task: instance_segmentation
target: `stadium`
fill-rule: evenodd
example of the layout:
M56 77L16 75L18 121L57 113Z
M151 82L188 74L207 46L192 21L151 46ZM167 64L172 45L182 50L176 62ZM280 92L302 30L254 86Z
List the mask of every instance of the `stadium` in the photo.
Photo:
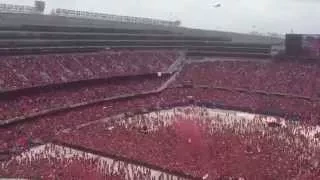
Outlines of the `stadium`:
M182 26L179 20L173 21L62 9L53 9L50 14L44 14L45 3L37 0L33 6L0 4L0 179L85 179L149 180L200 179L214 180L289 179L303 180L320 179L320 68L318 62L320 58L320 36L304 34L286 34L285 39L274 37L186 28Z

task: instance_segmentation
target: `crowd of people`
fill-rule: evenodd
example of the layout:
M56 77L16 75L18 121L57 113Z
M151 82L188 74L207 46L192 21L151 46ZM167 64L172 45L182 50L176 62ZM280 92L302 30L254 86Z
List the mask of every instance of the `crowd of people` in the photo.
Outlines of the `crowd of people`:
M166 180L179 179L184 180L185 178L173 173L162 171L158 169L153 169L153 167L133 162L127 161L114 157L108 157L88 152L82 150L55 144L48 144L44 145L41 145L35 148L25 152L22 156L16 156L10 161L2 165L6 168L0 168L1 177L15 177L31 179L60 179L103 180L105 179L110 180L146 180L161 179ZM60 158L60 157L68 156L65 158Z
M120 119L126 123L118 123L116 118L93 124L88 124L80 128L73 126L67 131L62 131L54 137L55 141L63 142L72 146L88 149L105 154L132 160L122 166L115 165L119 171L115 174L121 179L132 172L131 162L138 162L153 166L168 171L191 176L197 179L221 179L225 178L244 179L307 179L319 177L319 161L320 153L317 149L309 148L308 140L290 133L294 132L286 128L266 126L262 129L251 126L246 127L239 123L230 124L228 115L216 120L209 118L201 112L195 112L188 110L176 110L177 114L173 116L163 115L158 118L154 115L150 115L158 121L155 123L144 117L134 119L134 114ZM11 161L5 170L0 168L0 172L10 177L17 177L68 178L109 178L105 174L101 174L95 164L101 164L98 158L92 156L92 161L77 157L69 159L73 153L68 149L61 151L55 148L43 154L53 156L51 152L56 152L58 157L63 157L63 153L69 153L68 159L58 158L41 158L40 150L34 151L37 155L31 156L22 156L18 158L32 158L25 161ZM137 173L136 179L151 179L152 172L144 174L138 173L140 168L133 168ZM237 128L245 129L241 134L235 133ZM81 156L91 157L82 152L78 152ZM169 124L163 121L176 121ZM51 126L55 127L55 121ZM78 175L75 171L81 171ZM313 143L319 142L314 139ZM109 162L108 167L113 163ZM221 122L225 121L224 126ZM52 131L47 129L44 131Z
M306 122L319 123L319 120L314 118L318 113L318 107L317 109L318 102L311 102L307 100L298 98L287 97L272 95L267 95L244 92L232 91L221 90L217 89L197 88L179 88L179 90L170 89L166 93L170 93L172 97L174 97L176 102L183 101L178 97L184 97L185 101L189 101L187 97L191 97L197 102L209 102L214 107L218 107L222 109L233 109L241 111L247 111L255 113L264 114L276 115L286 117L293 120L301 120Z
M208 116L196 117L181 114L196 113L186 111L175 116L162 116L158 119L157 128L152 130L149 125L151 120L144 117L136 119L130 115L128 119L120 119L126 122L122 124L103 121L99 123L90 125L61 134L56 137L59 141L69 144L88 148L93 150L144 162L174 171L180 172L191 175L196 178L207 177L210 179L216 179L225 173L234 177L242 177L246 179L291 179L297 177L303 177L305 174L317 176L319 163L320 151L311 149L306 139L294 135L291 130L287 129L282 131L279 129L275 131L268 127L263 128L259 127L251 126L244 127L239 121L230 122L222 125L221 121L227 121L222 118L211 120ZM240 135L234 132L238 128L244 129ZM170 119L175 122L170 124L166 124ZM208 123L211 121L217 121L214 123ZM307 154L312 154L310 158ZM224 118L228 118L228 114ZM211 132L206 129L211 129Z
M254 90L277 93L281 93L297 95L309 97L316 97L319 89L315 89L316 81L319 81L319 77L317 76L320 72L320 70L318 66L314 64L307 64L288 62L264 62L242 61L217 61L213 62L192 63L184 67L184 70L179 78L180 83L187 82L191 82L198 85L209 85L217 87L222 87L234 89L235 88L240 88L254 91Z
M28 91L28 93L0 99L0 120L4 120L56 108L72 106L76 104L90 102L130 94L139 94L143 92L154 92L143 96L139 96L97 103L31 119L30 123L20 123L0 128L0 161L34 146L39 142L47 142L55 139L69 143L107 152L150 163L168 169L185 172L196 177L202 177L207 175L216 176L209 169L218 168L224 174L229 174L223 168L240 172L244 171L236 163L223 166L218 162L227 162L229 154L238 153L237 162L243 161L243 167L256 160L263 161L263 157L258 154L256 159L241 159L240 156L246 157L247 146L238 142L247 141L241 137L229 137L217 136L210 138L205 134L206 152L195 155L199 152L190 147L190 140L182 140L176 133L175 128L163 128L153 133L146 133L136 129L129 130L119 127L111 131L107 130L104 126L94 126L84 129L85 133L80 130L67 134L59 134L63 130L74 127L79 124L86 123L121 113L148 111L183 105L199 105L210 104L211 107L282 116L291 120L298 120L312 124L320 124L320 104L317 100L320 81L318 66L313 64L301 64L286 62L252 62L236 61L206 62L186 64L173 83L175 85L191 83L192 87L176 87L172 86L161 91L155 91L172 77L171 75L155 76L136 76L142 74L147 74L166 71L177 57L177 53L169 52L137 52L137 55L130 51L108 52L68 55L48 55L35 57L25 56L18 64L19 57L11 57L4 61L0 61L0 65L3 69L0 73L0 87L5 90L14 89L88 79L94 79L130 75L134 77L110 81L106 80L95 83L85 83L75 86L63 86L52 89ZM266 153L275 153L285 160L277 163L281 167L287 167L290 153L283 154L281 149L276 148L278 141L267 145L265 138L258 143L265 143ZM286 170L278 167L272 174L258 174L248 172L245 176L255 179L275 178L277 174ZM282 179L296 175L296 164L292 163L292 174L282 174ZM213 154L225 152L220 159L215 159L217 163L207 160L213 158ZM280 93L308 97L304 98L267 94L272 93ZM265 166L251 168L261 172ZM245 174L235 173L235 177L241 177ZM257 143L254 135L248 137ZM255 93L251 91L263 91L268 93ZM245 89L249 91L239 91L238 88ZM192 150L181 153L186 148ZM236 153L236 149L245 150ZM103 141L107 136L110 141ZM225 144L215 144L218 142L225 142ZM96 140L91 141L94 135ZM175 149L170 148L177 144ZM221 149L212 148L211 147L215 146ZM59 67L59 70L51 67Z
M142 92L147 92L154 91L162 85L171 76L167 75L159 77L156 74L151 76L134 76L129 78L121 79L116 78L108 81L100 81L89 84L87 83L81 83L77 85L73 85L68 87L64 86L63 87L40 91L31 91L26 94L16 95L0 100L0 121L28 115L35 113L37 113L55 108L63 108L69 106L73 106L80 103L85 103L97 101L102 99L113 98L120 96L138 94Z
M257 113L264 113L279 115L284 115L293 120L299 120L319 124L319 120L315 117L319 117L319 104L315 105L305 100L264 96L245 94L240 93L206 89L167 89L160 93L114 101L108 101L67 111L36 118L29 123L21 123L7 127L3 127L0 133L0 151L14 151L18 145L17 142L21 137L38 138L46 140L50 140L58 132L64 129L76 126L78 124L94 121L106 117L121 113L132 112L151 109L168 108L181 105L187 105L191 103L204 102L210 102L213 107L246 111Z
M17 178L17 177L21 178L32 179L45 179L49 180L62 179L67 179L90 180L88 179L97 180L106 180L104 179L113 180L121 180L125 179L120 176L114 175L108 175L103 173L98 170L97 166L94 162L87 160L78 158L66 159L60 159L50 158L48 159L38 159L30 160L30 162L26 162L21 164L17 162L13 163L4 171L4 169L0 169L0 174L2 174L2 177L13 178Z
M269 111L275 112L280 111L297 115L301 112L300 116L310 118L310 111L313 111L313 107L315 103L298 98L292 99L286 97L258 95L254 93L249 93L257 91L262 92L294 95L311 99L317 98L319 93L317 92L319 79L317 76L320 72L317 65L309 64L302 64L286 62L276 62L228 61L216 61L212 62L191 63L184 66L180 74L172 84L175 86L180 84L191 83L194 87L206 85L210 88L224 88L231 91L227 91L217 90L213 93L203 98L203 101L213 99L217 101L223 101L228 102L227 95L236 94L232 97L236 97L242 102L234 103L235 98L228 103L224 103L230 106L236 106L241 107L243 103L252 110ZM154 90L169 78L153 78L137 79L128 78L131 80L121 80L118 82L109 82L92 85L84 85L80 87L65 87L38 92L26 94L21 93L13 98L6 98L0 101L0 120L5 120L13 118L56 108L75 105L74 104L114 97L121 95L137 93L144 91ZM65 67L73 72L79 78L89 78L81 75L84 72L96 72L95 78L120 76L132 73L131 75L154 73L158 71L165 71L174 61L177 57L177 53L169 52L138 51L136 56L130 56L134 52L130 51L123 51L119 52L113 51L111 52L82 54L61 56L55 55L47 55L53 57L63 57L64 61L64 65L58 67ZM54 63L55 61L50 61L46 59L42 59L40 64L40 56L33 56L39 58L38 61L31 59L28 61L34 61L38 63L19 64L25 71L17 71L21 74L15 77L28 77L36 80L44 71L40 69L48 63ZM110 71L99 71L105 67L101 63L110 61L111 66ZM136 73L123 70L134 66L139 67ZM102 56L119 56L116 58L112 57L111 60L98 60ZM63 74L57 72L53 72L47 71L46 73L58 76ZM232 91L240 89L249 91L245 93L235 92ZM153 61L150 63L144 63L150 56ZM303 108L297 109L298 103L303 104ZM0 63L13 64L9 61L1 61ZM27 72L34 75L39 74L35 77L26 75ZM133 65L129 61L136 62L141 62ZM52 64L48 67L56 67L56 65ZM16 67L11 70L15 71L19 68ZM278 104L280 102L287 101L287 103ZM108 72L110 75L104 74L103 72ZM19 65L17 59L15 65ZM78 65L82 63L82 68ZM114 68L115 64L119 68ZM11 69L5 68L7 71ZM46 77L54 77L50 75ZM212 98L215 96L220 98ZM95 69L96 71L88 70Z
M42 86L50 84L56 84L82 80L108 78L108 77L133 75L155 73L165 71L177 58L179 54L174 51L102 51L104 52L55 55L43 55L21 56L2 57L0 63L0 91L5 91L17 89L26 88L37 86Z

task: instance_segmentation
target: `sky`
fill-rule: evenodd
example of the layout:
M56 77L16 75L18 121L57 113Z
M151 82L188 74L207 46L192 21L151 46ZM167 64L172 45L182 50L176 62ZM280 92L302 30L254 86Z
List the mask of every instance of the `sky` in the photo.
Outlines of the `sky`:
M320 33L320 0L88 0L46 0L46 11L49 13L52 8L59 8L97 12L112 14L154 18L168 20L180 20L183 26L195 28L240 32L246 33L256 31L263 33L270 32L279 33L283 34L292 30L296 33ZM25 5L33 5L34 0L0 0L0 3L5 3ZM217 8L213 6L217 3L221 3L221 7Z

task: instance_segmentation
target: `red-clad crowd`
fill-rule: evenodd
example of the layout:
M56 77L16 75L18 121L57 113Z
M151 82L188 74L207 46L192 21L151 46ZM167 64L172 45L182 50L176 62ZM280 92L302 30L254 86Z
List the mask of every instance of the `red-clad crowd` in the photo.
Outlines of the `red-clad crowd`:
M0 161L40 143L48 142L54 139L89 148L105 151L137 160L143 161L169 169L186 172L197 177L206 176L206 172L213 176L217 173L209 170L220 167L217 177L224 174L228 175L232 174L236 177L251 177L251 179L271 179L275 178L284 179L298 176L298 170L295 163L290 160L289 154L283 153L288 147L276 150L277 142L268 143L268 139L255 139L255 134L251 137L254 141L267 149L266 153L274 153L275 157L280 155L285 160L274 164L277 168L272 171L273 164L258 164L266 159L261 155L244 159L248 155L244 153L248 147L240 143L244 141L243 137L231 137L216 136L211 140L207 134L202 134L208 146L206 151L198 156L195 148L188 148L190 142L185 141L178 137L174 129L166 128L161 129L156 133L146 134L139 131L117 128L112 131L105 131L104 127L95 126L83 130L61 135L62 131L80 124L90 122L121 113L141 111L191 104L208 104L212 107L283 116L289 119L320 124L320 104L316 99L320 93L320 75L319 67L314 64L307 64L284 62L256 62L232 61L194 63L185 65L176 80L171 83L175 85L191 83L192 87L171 87L163 90L142 96L138 96L97 103L31 119L28 123L19 123L0 128ZM107 52L80 54L7 57L0 61L0 87L4 90L14 89L90 79L96 79L120 76L147 74L164 71L177 59L177 53L170 51L141 51L137 52L125 51L117 52ZM104 80L93 83L82 82L74 86L61 86L51 89L29 91L25 94L17 94L0 99L0 120L4 120L56 108L72 106L81 103L91 102L114 97L155 91L174 76L138 76L122 79ZM233 164L229 157L234 153L238 153L237 162ZM271 93L286 94L307 97L306 98L276 95ZM249 164L255 162L246 174L241 174ZM255 173L264 171L267 167L272 173ZM221 159L214 159L215 155L222 153ZM239 87L249 91L239 91ZM235 152L237 148L245 151ZM69 174L61 176L68 179ZM172 145L176 145L177 149L172 149ZM286 171L287 165L292 171ZM191 150L185 152L185 147ZM261 93L252 93L259 90ZM94 135L96 140L91 141ZM107 136L110 141L105 141Z
M178 55L177 51L105 51L107 52L87 53L80 54L46 55L18 56L6 57L1 57L0 64L0 91L5 91L14 89L18 89L51 84L56 84L74 81L93 79L105 78L117 76L122 76L146 74L166 71L170 65L177 59Z
M110 80L94 82L89 84L84 82L76 85L67 86L52 89L28 92L27 94L16 95L0 100L0 121L22 116L27 116L33 113L37 113L55 108L62 108L82 103L87 103L109 98L115 98L121 96L137 94L144 92L148 92L156 90L165 82L167 81L170 76L166 75L166 76L159 77L155 75L150 76L138 76L122 79L117 79L117 78Z
M232 128L224 130L226 131L216 130L211 134L205 130L210 125L197 125L198 119L186 119L180 118L174 125L168 126L163 126L159 123L157 130L149 132L139 128L139 122L135 125L130 125L128 128L110 123L99 123L84 127L80 129L61 134L57 138L61 141L70 145L83 147L97 151L120 156L158 166L167 169L192 175L195 179L207 176L211 179L217 179L222 175L226 175L248 179L291 179L296 177L300 177L306 174L319 177L318 171L319 160L313 161L304 156L307 154L307 143L304 142L299 145L294 145L293 141L300 139L291 135L274 130L270 135L263 135L258 129L252 133L243 133L240 135L232 132ZM319 152L315 152L312 158L318 159L320 156ZM288 141L288 144L278 138L280 134ZM165 121L171 119L167 117L163 117L160 121ZM303 165L298 158L303 159Z
M200 102L208 104L213 107L217 107L223 109L232 109L241 111L245 111L262 114L266 114L283 116L289 118L293 120L302 120L308 122L320 122L316 119L312 119L312 115L317 114L316 104L320 104L317 102L311 102L304 99L281 96L260 94L244 92L232 91L220 90L216 89L196 88L181 88L177 89L170 89L163 93L173 98L173 102L169 101L163 102L169 105L171 103L186 102L190 101L188 97L192 97L195 102Z
M90 160L80 159L82 158L60 159L51 158L49 159L39 159L29 160L31 161L22 165L16 162L9 165L6 170L0 168L1 177L14 178L39 179L44 179L53 180L57 179L84 180L124 180L124 174L118 175L108 175L101 172L99 170L96 163Z
M21 123L3 128L0 132L0 151L15 151L15 147L19 146L16 142L22 137L27 137L31 139L38 138L49 140L59 131L84 123L93 121L121 113L143 111L150 109L169 108L174 106L187 105L190 103L190 97L196 101L191 103L205 102L204 103L210 102L213 107L247 111L275 115L279 114L284 115L293 120L303 120L307 122L311 120L316 123L320 123L318 119L313 119L317 113L320 106L315 106L311 103L305 100L264 96L260 95L253 95L242 93L208 89L168 89L160 93L137 97L106 102L78 108L67 111L36 118L37 119L31 119L29 123Z
M255 90L269 92L290 94L309 97L313 97L317 90L320 92L320 89L315 89L316 82L320 78L316 75L320 73L320 68L315 64L308 64L289 62L268 62L246 61L216 61L212 62L192 63L185 66L183 71L178 79L179 79L181 83L187 82L199 85L209 85L217 87L222 87L234 89L235 88L240 88L255 91Z

